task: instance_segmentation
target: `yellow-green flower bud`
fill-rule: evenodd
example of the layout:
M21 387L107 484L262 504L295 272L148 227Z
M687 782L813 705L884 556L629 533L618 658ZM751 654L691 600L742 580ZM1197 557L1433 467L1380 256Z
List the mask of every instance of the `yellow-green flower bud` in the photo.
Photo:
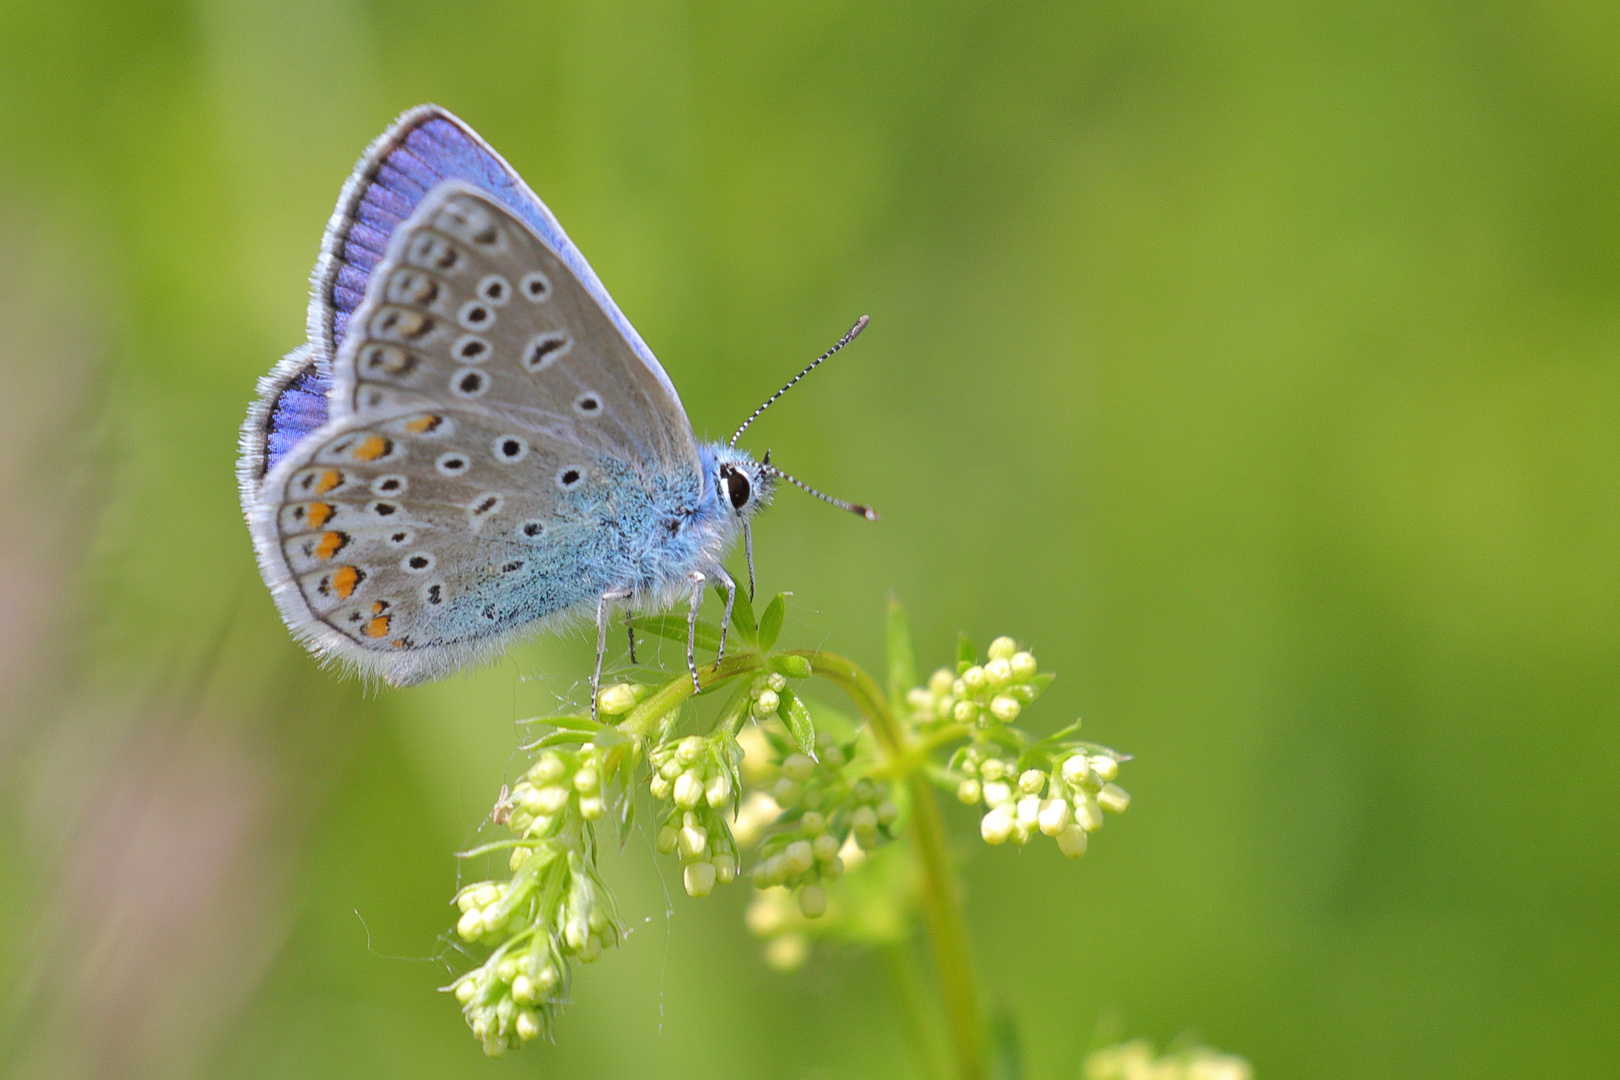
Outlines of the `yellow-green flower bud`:
M1012 680L1012 674L1009 662L1005 659L998 658L992 660L984 666L985 680L990 687L999 689L1008 685Z
M884 827L889 827L896 821L898 814L897 806L891 801L885 800L876 806L876 815L878 823Z
M780 699L776 691L766 688L761 691L751 707L751 711L755 717L763 719L773 714L779 709Z
M601 817L605 812L605 802L599 795L583 795L579 801L579 808L581 816L587 820L594 820Z
M681 856L685 860L696 860L707 851L707 831L704 827L696 825L684 825L679 831L677 847Z
M516 975L512 981L511 993L514 1001L520 1004L528 1004L533 1002L536 998L532 981L527 975L521 973Z
M1126 790L1112 783L1103 784L1102 790L1096 795L1096 800L1102 808L1112 813L1123 813L1128 807L1130 800L1130 795Z
M766 683L769 689L778 693L785 689L787 684L787 680L785 676L778 672L772 672L766 676Z
M609 716L621 715L630 711L636 703L637 695L633 686L624 682L603 688L598 696L598 709L601 714Z
M959 680L963 688L969 693L983 689L987 681L985 668L975 665L963 671Z
M1089 759L1091 768L1102 781L1112 781L1117 777L1119 769L1118 761L1109 755L1097 755Z
M666 855L672 853L676 848L679 838L679 830L671 825L667 825L659 830L656 840L656 846L659 852Z
M683 884L688 895L697 898L705 897L712 892L716 879L716 868L712 863L704 861L688 863L683 870Z
M827 863L836 858L840 845L837 838L827 833L822 833L814 838L811 844L813 854L817 862Z
M1070 858L1078 858L1085 854L1088 844L1086 831L1079 824L1071 823L1059 831L1056 838L1058 847L1062 854Z
M705 748L704 741L700 736L690 735L681 739L676 746L675 756L684 765L691 765L697 761L703 756Z
M514 1022L514 1028L520 1040L527 1042L540 1034L541 1026L537 1013L531 1009L524 1009L518 1013Z
M725 804L730 798L732 791L731 781L728 775L724 773L718 773L709 779L704 789L705 800L711 807L718 808Z
M664 777L660 772L650 777L649 788L653 796L660 800L669 799L673 792L673 782L670 778Z
M986 804L990 806L998 806L1011 800L1013 792L1011 785L1001 780L997 780L983 784L983 797Z
M1042 801L1039 808L1038 822L1041 832L1048 836L1057 836L1062 829L1069 825L1071 816L1069 804L1066 799L1050 798Z
M771 795L776 804L785 809L789 808L797 804L803 792L802 785L785 776L779 778L772 786Z
M966 805L973 805L980 801L981 789L979 782L973 779L965 779L958 786L956 794L959 801Z
M1008 659L1014 655L1017 650L1016 642L1011 637L1001 636L992 641L987 651L987 655L992 659Z
M931 711L934 701L934 695L924 688L916 687L908 691L906 697L907 704L915 710Z
M875 809L869 805L862 805L855 810L851 818L852 828L857 832L869 833L875 831L878 821Z
M735 858L729 853L715 854L711 861L715 869L716 881L720 884L729 884L735 879L737 867Z
M817 837L826 831L825 817L817 811L807 811L800 817L799 828L806 837Z
M802 782L808 780L813 774L816 765L809 757L801 753L793 753L784 759L781 768L782 774L792 780Z
M573 784L576 790L585 793L595 792L598 788L600 783L599 774L595 768L587 766L576 772L573 778Z
M533 849L524 846L520 846L512 849L508 859L509 867L513 872L517 870L533 855Z
M1088 832L1100 829L1103 823L1101 808L1097 800L1089 794L1082 793L1074 797L1075 820L1078 825Z
M558 785L549 785L538 790L535 802L542 814L553 815L559 813L567 804L570 793L569 789Z
M1006 694L998 694L991 702L990 709L993 715L1002 722L1010 722L1018 716L1021 710L1021 704L1013 697Z
M1075 754L1063 761L1061 768L1061 774L1066 783L1074 787L1086 786L1086 782L1091 769L1090 760L1083 754Z
M1017 801L1016 808L1016 819L1021 826L1030 827L1034 826L1038 820L1041 800L1036 795L1027 795Z
M457 922L457 932L464 940L473 941L484 934L485 926L481 911L477 909L466 911Z
M929 690L936 697L943 696L949 692L955 680L955 676L949 669L941 668L932 673L929 683Z
M469 1004L478 991L478 985L471 979L464 979L455 985L454 994L459 1003L464 1005Z
M806 918L816 919L825 915L827 908L827 899L825 889L817 884L812 884L800 889L798 900L800 909Z
M1009 662L1012 678L1020 682L1026 682L1036 674L1038 665L1032 654L1027 651L1020 651L1009 658Z
M1045 773L1037 769L1028 769L1019 775L1018 782L1019 790L1025 794L1038 794L1042 791L1047 777Z
M979 775L986 782L999 780L1011 773L1005 762L996 758L988 758L979 767Z
M704 782L695 770L687 770L676 779L673 786L673 797L676 804L684 809L693 809L704 798Z
M1003 844L1013 833L1014 822L1012 816L999 806L984 815L981 820L981 835L985 842L994 845Z
M956 699L948 693L936 699L934 713L936 719L944 720L951 718L957 703Z
M970 723L976 719L978 714L978 706L971 700L964 699L956 702L951 711L952 718L959 723Z
M547 752L530 768L528 776L541 784L547 784L561 779L568 772L568 766L556 752Z
M782 856L787 867L793 874L801 874L807 872L815 862L811 842L802 839L791 842L783 849Z

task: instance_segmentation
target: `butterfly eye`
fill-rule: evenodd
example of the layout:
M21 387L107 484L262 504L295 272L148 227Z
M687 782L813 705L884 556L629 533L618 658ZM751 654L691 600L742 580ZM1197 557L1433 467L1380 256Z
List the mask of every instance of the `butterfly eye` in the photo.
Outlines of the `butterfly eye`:
M747 504L751 495L751 490L749 482L745 474L739 470L727 470L725 477L730 501L734 508L740 510Z

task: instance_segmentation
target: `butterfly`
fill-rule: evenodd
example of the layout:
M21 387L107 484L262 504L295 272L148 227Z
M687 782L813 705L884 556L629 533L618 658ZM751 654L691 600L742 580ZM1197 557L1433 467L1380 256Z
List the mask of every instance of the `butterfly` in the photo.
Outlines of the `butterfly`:
M495 655L516 638L594 616L597 634L593 713L612 614L688 604L687 664L696 689L695 626L705 587L713 582L724 594L720 658L738 587L722 564L741 535L753 589L751 521L782 480L873 521L873 510L826 496L735 444L764 408L865 328L866 318L754 412L727 442L698 442L672 382L545 205L504 160L462 120L433 105L408 110L366 150L342 190L313 271L306 340L261 380L241 432L238 483L259 569L291 634L318 657L400 686L429 680Z

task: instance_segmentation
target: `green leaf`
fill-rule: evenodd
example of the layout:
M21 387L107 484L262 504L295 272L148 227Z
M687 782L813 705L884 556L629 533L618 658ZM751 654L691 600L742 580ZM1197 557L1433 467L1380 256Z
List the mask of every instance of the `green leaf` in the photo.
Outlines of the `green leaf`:
M1056 672L1039 672L1029 680L1030 685L1033 686L1037 694L1043 692L1052 682L1056 676Z
M770 658L768 666L772 670L791 678L802 679L809 678L813 673L811 662L807 657L796 655L780 654Z
M917 684L915 653L909 617L896 596L891 594L889 598L886 631L887 690L891 705L896 706L905 699L905 694Z
M815 750L815 728L810 712L796 694L791 689L785 688L779 694L781 704L778 711L801 751L814 760L818 760Z
M618 801L617 827L621 854L632 836L636 815L636 800L632 791L624 791Z
M959 633L956 653L957 671L958 675L976 663L977 657L977 649L964 633Z
M595 732L601 725L587 716L573 715L560 715L548 717L536 717L519 720L518 724L525 726L536 725L544 725L556 728L582 732Z
M751 648L757 647L758 639L758 623L746 587L742 586L735 586L736 592L731 623L731 632Z
M768 652L773 648L781 630L785 617L788 593L779 593L769 604L760 619L758 638L760 650Z
M666 614L655 616L638 617L632 620L633 627L640 631L684 644L688 635L688 622L684 616ZM696 623L696 647L710 652L718 648L719 636L718 626L701 619Z

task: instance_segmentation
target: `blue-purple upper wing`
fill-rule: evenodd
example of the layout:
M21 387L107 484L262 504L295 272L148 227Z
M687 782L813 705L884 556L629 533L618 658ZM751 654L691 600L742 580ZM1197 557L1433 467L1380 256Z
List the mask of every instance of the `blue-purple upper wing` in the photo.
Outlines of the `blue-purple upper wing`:
M331 363L344 339L350 319L364 301L373 270L385 256L394 233L434 187L446 180L460 180L486 193L528 224L558 255L597 302L624 341L678 405L678 394L653 354L611 299L598 278L547 208L499 154L461 120L435 105L423 105L405 112L367 149L344 187L327 228L312 279L306 344L287 356L262 382L243 429L239 474L244 500L251 498L261 480L282 456L328 420L327 395L331 388Z

